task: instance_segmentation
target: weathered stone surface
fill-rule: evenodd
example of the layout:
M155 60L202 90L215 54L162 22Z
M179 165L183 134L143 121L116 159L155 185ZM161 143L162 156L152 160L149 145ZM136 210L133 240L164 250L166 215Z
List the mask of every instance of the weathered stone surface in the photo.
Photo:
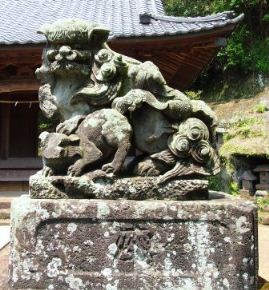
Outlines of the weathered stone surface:
M158 183L159 177L133 177L116 179L110 178L102 174L98 177L97 173L102 171L97 171L93 173L94 179L90 176L75 177L69 176L60 176L44 177L41 172L40 172L30 177L30 197L33 198L43 199L50 198L84 198L107 199L117 199L121 198L134 200L153 199L189 200L202 200L208 198L208 180L171 180L162 184Z
M40 188L46 186L49 192L44 198L69 198L71 191L77 199L80 195L76 190L68 191L65 185L55 189L55 180L58 176L67 177L80 177L100 171L108 178L112 175L119 180L120 187L122 178L148 176L161 178L159 183L177 179L187 186L185 179L200 179L205 176L215 175L220 172L220 161L216 148L216 133L217 119L215 114L202 100L192 100L181 92L168 86L158 67L150 61L140 62L111 50L106 43L110 31L99 25L76 19L63 19L50 24L43 25L38 32L47 38L47 45L42 54L42 65L35 71L41 82L39 93L40 110L48 117L60 121L55 132L42 132L40 136L40 151L43 158L42 184L35 181L41 176L35 176L31 185L34 192L39 192ZM191 193L193 185L198 189L197 182L190 181ZM129 167L124 166L129 158L133 159ZM31 198L38 195L32 193ZM163 200L168 197L164 193Z
M268 191L262 190L257 190L255 194L257 198L258 197L269 197L269 195Z
M219 198L207 201L170 201L88 200L83 199L45 200L31 199L27 196L20 197L12 202L12 231L10 272L12 289L47 289L52 290L61 289L118 289L122 290L141 289L223 289L241 290L246 289L256 289L257 259L256 208L252 202L229 198L219 194Z

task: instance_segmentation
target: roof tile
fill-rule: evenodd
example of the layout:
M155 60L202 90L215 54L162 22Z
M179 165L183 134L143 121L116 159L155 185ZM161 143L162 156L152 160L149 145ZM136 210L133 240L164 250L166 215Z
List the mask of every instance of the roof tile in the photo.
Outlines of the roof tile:
M91 22L95 22L107 26L111 31L110 38L165 36L166 35L177 35L203 31L238 23L243 16L236 17L230 12L222 13L205 17L198 17L194 18L188 17L173 17L165 15L162 0L37 0L0 0L0 45L19 44L36 44L45 42L44 36L35 33L44 23L50 23L63 18L80 18ZM143 24L139 21L142 14L148 16L149 24Z

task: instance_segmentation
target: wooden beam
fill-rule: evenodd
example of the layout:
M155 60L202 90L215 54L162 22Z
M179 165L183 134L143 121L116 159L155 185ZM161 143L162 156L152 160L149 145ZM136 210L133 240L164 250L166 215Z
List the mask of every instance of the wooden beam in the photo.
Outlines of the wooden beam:
M0 119L0 134L1 138L0 147L0 159L7 159L9 155L9 139L10 115L10 105L0 105L0 114L1 112Z
M216 53L225 42L226 37L232 32L234 25L228 27L216 29L212 31L206 31L198 33L193 33L186 35L182 35L159 37L120 38L111 40L108 43L111 48L120 53L136 58L141 61L149 60L154 62L160 69L170 84L180 81L180 83L187 82L183 87L188 88L192 82L208 63L214 57ZM4 64L6 65L11 64L19 66L28 66L33 68L41 63L41 57L43 45L35 46L20 46L9 47L5 49L0 47L0 66ZM0 82L0 92L27 91L37 91L39 85L33 81L23 84L23 82L18 83L12 81L7 84ZM184 74L186 67L188 71L188 75ZM183 88L181 84L180 87Z
M190 86L196 79L199 75L212 60L215 56L218 50L218 48L211 48L205 49L193 48L191 52L189 54L185 54L185 58L183 59L179 65L177 70L172 79L170 84L173 86L178 86L179 88L184 90L190 87ZM197 63L197 66L193 64Z
M7 65L11 64L13 65L20 64L24 65L25 64L34 66L39 64L42 62L41 59L43 47L37 47L31 46L33 47L27 47L27 48L22 46L20 47L14 47L6 46L1 48L0 49L0 65Z
M42 168L42 158L36 157L38 158L8 158L8 160L4 160L0 162L0 170L19 169L21 170L22 169L37 170Z
M21 80L17 79L13 79L15 80L5 81L0 81L0 93L14 92L19 91L34 92L38 91L38 89L40 85L38 81L34 79L23 79Z
M109 46L113 49L122 51L128 48L127 52L136 49L149 50L149 52L152 48L164 50L164 46L166 51L170 49L187 47L202 46L208 46L212 47L222 46L218 40L222 38L227 38L231 34L234 29L236 25L230 25L230 26L223 28L214 29L213 31L207 31L195 33L190 33L186 35L181 35L158 37L150 37L128 38L117 38L112 40L108 42Z
M27 65L35 66L40 65L42 61L41 58L41 54L35 55L26 55L28 54L21 52L23 53L18 54L11 52L7 54L2 51L0 51L0 64L1 66L6 65Z

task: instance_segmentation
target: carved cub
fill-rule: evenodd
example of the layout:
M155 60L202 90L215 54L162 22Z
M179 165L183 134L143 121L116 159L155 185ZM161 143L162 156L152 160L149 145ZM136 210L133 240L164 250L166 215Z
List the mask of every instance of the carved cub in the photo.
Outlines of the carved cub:
M78 176L90 170L92 166L98 167L108 160L112 159L112 161L103 165L101 169L107 173L115 173L120 170L130 147L131 141L132 129L126 117L113 109L102 109L88 115L83 119L74 133L69 136L61 133L41 133L41 146L43 150L43 157L44 167L43 171L44 175L68 174L72 176Z

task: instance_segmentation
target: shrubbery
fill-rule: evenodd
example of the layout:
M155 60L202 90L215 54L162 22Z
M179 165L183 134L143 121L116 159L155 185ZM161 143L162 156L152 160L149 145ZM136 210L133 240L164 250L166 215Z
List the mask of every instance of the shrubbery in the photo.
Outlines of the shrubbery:
M265 74L269 74L269 0L166 0L165 5L167 13L171 15L186 16L202 16L227 10L234 10L237 14L244 13L245 17L243 21L230 38L227 46L219 54L215 62L220 62L219 68L221 67L223 71L236 68L239 69L245 73L253 72Z

